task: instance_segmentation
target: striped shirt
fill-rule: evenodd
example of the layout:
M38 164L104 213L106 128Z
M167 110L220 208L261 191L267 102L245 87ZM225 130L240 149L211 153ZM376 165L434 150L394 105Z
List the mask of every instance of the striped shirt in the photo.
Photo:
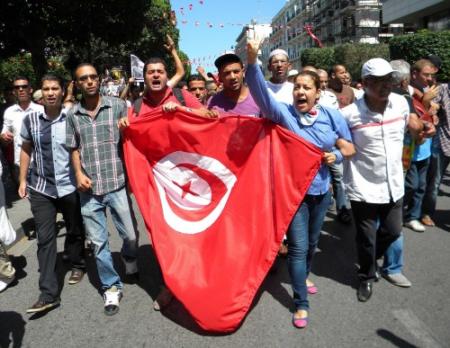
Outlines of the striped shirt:
M79 103L70 110L67 117L67 134L66 143L69 148L80 150L81 166L85 173L92 180L92 194L97 195L104 195L122 188L125 184L124 168L121 156L121 138L117 123L120 118L127 115L126 103L124 101L114 97L107 97L103 96L100 101L100 105L97 113L94 118L91 118L85 108Z
M27 180L27 187L52 198L59 198L68 195L76 190L73 169L70 163L70 154L66 144L66 116L67 110L63 109L60 114L56 119L49 119L44 112L32 112L26 115L23 121L20 135L23 142L31 142L33 150L32 159Z

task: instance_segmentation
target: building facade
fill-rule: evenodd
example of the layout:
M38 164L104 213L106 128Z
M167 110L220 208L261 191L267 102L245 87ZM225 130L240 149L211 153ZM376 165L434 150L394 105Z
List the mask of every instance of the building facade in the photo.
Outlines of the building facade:
M235 52L241 59L244 64L246 64L247 60L246 50L247 40L248 37L253 38L262 42L264 42L269 37L272 32L272 26L269 24L258 24L252 20L252 23L245 26L243 28L237 39L236 38ZM259 61L263 59L260 53Z
M403 25L392 22L390 25L381 25L382 0L289 0L272 19L272 26L273 30L268 42L262 49L269 52L276 48L283 48L288 52L294 69L299 69L301 66L300 59L302 50L312 47L317 47L317 43L308 35L305 26L311 26L313 34L321 41L324 46L330 46L349 42L360 43L378 43L396 34L403 33Z
M401 22L409 25L417 29L424 28L437 31L450 29L450 0L388 0L383 2L383 23Z

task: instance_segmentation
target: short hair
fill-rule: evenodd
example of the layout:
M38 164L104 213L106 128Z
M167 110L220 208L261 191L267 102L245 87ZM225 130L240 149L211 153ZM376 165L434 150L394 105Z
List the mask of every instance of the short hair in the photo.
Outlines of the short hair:
M407 61L400 59L397 60L393 60L389 63L394 71L392 75L395 84L399 85L402 81L406 80L410 81L410 75L411 67L410 65Z
M63 90L63 79L58 76L54 74L45 74L41 79L41 89L44 82L45 81L56 81Z
M73 71L73 78L76 78L76 71L81 68L87 66L91 67L95 69L97 71L95 67L92 63L83 62L79 64L78 64Z
M326 74L328 77L328 72L326 70L322 69L317 69L317 73L320 77L320 74Z
M336 73L337 68L342 66L343 68L344 66L345 70L347 70L346 66L342 64L336 64L332 66L331 71L332 73Z
M306 70L299 73L299 74L295 76L294 81L296 81L299 76L308 76L312 79L317 90L321 89L320 88L320 80L319 76L316 72L308 70Z
M30 83L30 79L27 77L23 75L19 75L15 76L12 82L13 85L14 83L15 82L19 80L25 80L29 83Z
M436 67L430 60L426 59L420 59L413 64L411 71L414 72L419 72L424 68L428 66L436 69Z
M190 82L193 81L201 81L205 82L206 85L206 80L199 74L193 74L192 76L191 74L187 81L188 86Z
M241 68L243 68L243 63L240 57L235 54L231 53L227 54L225 54L216 59L214 64L219 71L223 69L225 65L236 63L240 63Z
M306 66L302 67L302 71L312 71L317 73L317 69L312 65L304 65Z
M149 59L144 63L143 73L144 77L147 71L148 67L149 64L161 64L163 65L165 70L167 71L167 66L164 60L158 57L152 57Z

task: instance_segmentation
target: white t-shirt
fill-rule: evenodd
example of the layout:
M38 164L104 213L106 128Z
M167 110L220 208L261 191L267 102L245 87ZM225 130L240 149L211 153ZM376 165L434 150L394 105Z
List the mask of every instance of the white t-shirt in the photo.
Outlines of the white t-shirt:
M405 97L391 92L386 109L383 114L370 111L363 98L358 99L352 104L340 110L346 120L352 134L352 139L357 153L347 161L344 161L344 180L347 194L350 200L379 204L389 203L391 199L395 202L404 196L404 183L402 159L404 132L407 126L409 115L409 107Z
M277 101L285 103L291 105L293 104L293 83L287 81L283 83L279 84L273 83L269 81L266 81L268 89Z
M42 105L31 102L27 109L23 110L18 104L15 104L6 109L4 113L4 121L2 130L2 134L8 131L12 133L14 137L14 163L19 166L20 162L20 156L22 141L20 134L22 126L22 122L25 116L30 112L44 112L44 108Z
M334 109L339 109L339 104L337 98L335 94L329 91L325 90L321 90L320 93L320 98L318 102L320 105Z

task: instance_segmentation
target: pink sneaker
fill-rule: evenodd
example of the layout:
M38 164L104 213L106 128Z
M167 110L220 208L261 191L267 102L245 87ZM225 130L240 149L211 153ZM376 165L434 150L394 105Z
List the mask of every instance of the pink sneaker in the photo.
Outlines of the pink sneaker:
M307 290L308 294L314 295L312 294L317 294L318 290L318 288L314 285L310 286L307 286Z
M293 326L300 329L306 328L306 327L308 324L309 319L307 315L305 318L296 318L294 313L292 320Z

